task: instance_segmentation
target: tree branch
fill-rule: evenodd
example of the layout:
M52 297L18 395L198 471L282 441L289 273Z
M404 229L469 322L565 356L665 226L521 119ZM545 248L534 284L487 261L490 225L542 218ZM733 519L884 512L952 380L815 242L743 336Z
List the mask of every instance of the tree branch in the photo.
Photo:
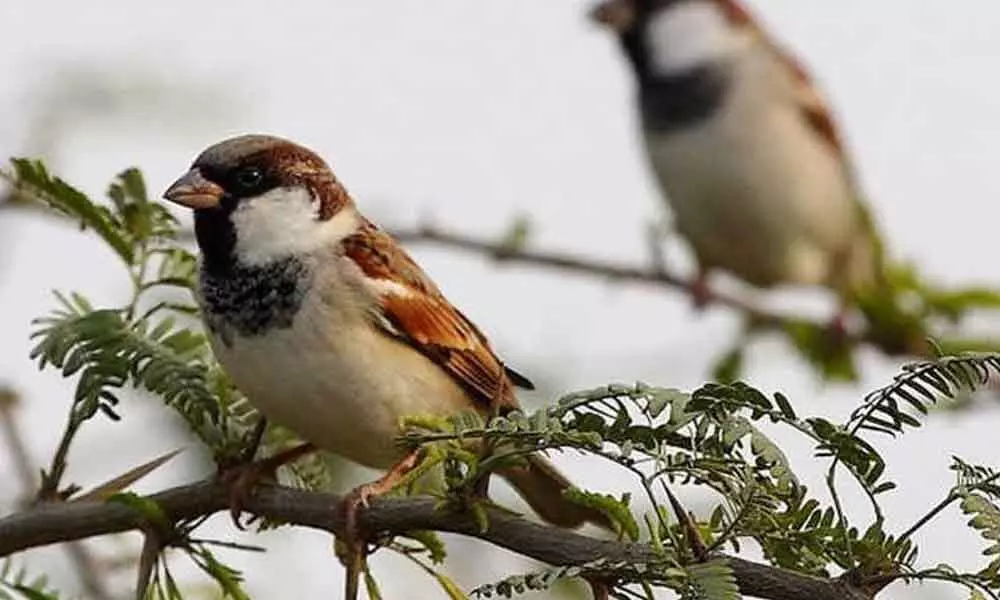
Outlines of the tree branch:
M37 487L33 463L29 457L28 451L14 417L14 412L20 399L13 390L0 388L0 432L5 440L22 488L26 496L30 496L33 488ZM81 542L72 541L66 544L65 549L83 588L87 593L89 598L96 600L110 600L112 596L102 575L101 566L87 547Z
M398 533L414 530L431 530L455 533L477 538L552 565L580 565L599 559L640 563L655 560L657 555L649 545L595 539L569 531L532 522L496 509L489 510L489 531L480 532L474 517L438 509L438 500L427 497L376 499L362 515L362 527L368 531ZM112 502L81 501L46 504L0 519L0 557L43 545L138 529L143 526L143 515L126 505ZM727 557L743 595L772 600L868 600L872 597L845 580L817 578L733 557ZM339 505L341 497L277 486L261 486L245 504L247 510L255 514L293 524L335 533L342 530L344 524ZM172 489L150 496L172 520L183 521L211 514L228 508L228 495L225 487L216 481L205 481Z
M591 258L583 258L560 253L531 250L497 241L484 240L451 231L442 230L432 225L423 225L417 228L395 230L390 233L402 243L429 243L489 257L497 262L511 262L551 268L584 275L602 277L614 281L625 281L646 284L690 293L691 281L667 270L655 255L649 267L638 267ZM726 307L743 314L754 327L776 330L782 330L796 322L801 323L804 319L763 308L735 295L712 289L707 292L707 303ZM889 355L907 354L920 357L931 357L930 351L922 337L918 340L900 339L868 329L855 333L844 333L839 342L849 345L867 344ZM821 328L830 324L816 323Z

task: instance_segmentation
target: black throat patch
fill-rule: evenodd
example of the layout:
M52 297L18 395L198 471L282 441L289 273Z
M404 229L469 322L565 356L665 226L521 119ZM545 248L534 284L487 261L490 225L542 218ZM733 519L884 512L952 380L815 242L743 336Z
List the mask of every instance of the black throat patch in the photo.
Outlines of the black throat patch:
M639 16L641 22L620 37L622 48L633 69L636 78L642 123L647 130L664 133L680 130L696 125L714 115L723 105L726 99L731 76L725 63L710 62L674 73L658 73L652 62L646 38L649 33L647 25L652 13L647 12Z
M312 270L301 258L290 257L259 266L248 266L235 262L224 272L217 272L203 267L200 276L200 288L206 325L228 346L232 344L234 334L250 337L262 335L273 328L290 328L312 281Z
M713 116L723 105L727 96L728 77L725 69L718 65L710 65L691 69L671 75L641 77L639 83L639 95L643 124L649 130L662 133L672 132L693 126Z

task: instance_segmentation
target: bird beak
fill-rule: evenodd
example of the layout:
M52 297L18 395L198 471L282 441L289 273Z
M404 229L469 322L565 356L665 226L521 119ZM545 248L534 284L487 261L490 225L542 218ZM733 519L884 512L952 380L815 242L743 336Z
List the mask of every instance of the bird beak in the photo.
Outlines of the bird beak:
M177 204L196 210L217 207L224 193L223 188L205 178L197 168L192 168L191 170L172 184L164 193L164 198Z
M631 0L607 0L597 5L590 11L589 16L592 21L598 24L608 28L615 32L622 33L628 30L632 25L635 18L635 8Z

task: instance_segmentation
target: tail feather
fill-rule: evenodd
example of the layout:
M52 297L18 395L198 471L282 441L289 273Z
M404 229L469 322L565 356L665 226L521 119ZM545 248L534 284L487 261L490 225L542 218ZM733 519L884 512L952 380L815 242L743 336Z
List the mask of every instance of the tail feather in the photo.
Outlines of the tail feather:
M591 523L608 530L614 530L613 526L606 516L600 511L573 503L563 496L563 492L573 484L545 458L537 454L528 456L528 465L504 469L500 473L543 520L557 526L572 529L578 528L587 523Z

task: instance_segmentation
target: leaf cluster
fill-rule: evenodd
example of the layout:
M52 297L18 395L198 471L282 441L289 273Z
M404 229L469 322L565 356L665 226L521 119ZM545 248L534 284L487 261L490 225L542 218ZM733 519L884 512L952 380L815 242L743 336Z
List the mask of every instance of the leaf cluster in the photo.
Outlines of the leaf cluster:
M987 557L1000 556L1000 497L996 471L955 460L956 484L941 502L905 531L887 529L880 498L897 488L873 439L902 435L917 428L934 403L978 388L1000 369L1000 355L963 353L911 364L889 385L866 396L845 422L798 415L789 399L779 393L766 394L739 381L708 384L691 392L643 384L606 386L565 395L555 405L530 413L516 411L489 419L470 413L445 418L409 418L399 444L423 450L425 461L407 483L439 465L445 476L447 502L466 502L483 478L536 452L569 451L585 453L634 475L640 494L608 495L573 489L566 493L569 500L601 510L617 527L619 537L649 542L657 557L642 564L601 561L513 578L475 590L482 597L546 588L563 578L581 576L606 582L615 598L652 598L652 587L669 587L685 599L732 600L740 595L723 551L739 552L751 541L772 565L821 577L847 571L862 579L947 580L993 598L1000 587L1000 560L993 559L975 573L961 573L942 565L919 569L915 533L955 502L970 518L969 526L988 540ZM131 299L119 306L96 307L80 294L58 294L56 309L36 322L32 355L41 368L52 368L77 381L64 434L43 482L42 498L67 498L77 490L60 486L72 440L86 423L101 416L116 420L126 407L122 391L137 388L163 400L222 463L239 459L260 418L215 364L205 338L190 321L196 259L178 243L178 224L163 204L148 198L141 174L130 169L117 176L102 204L46 171L40 162L16 160L9 178L20 192L75 220L98 237L121 261L132 287ZM181 594L162 557L164 548L180 548L231 597L242 598L240 574L218 561L208 548L219 543L192 537L199 523L171 524L154 506L142 506L158 535L150 568L150 592L169 599ZM780 427L805 437L814 447L813 459L827 466L825 498L804 487L788 457L770 433ZM439 541L414 532L418 547L387 539L381 544L406 556L437 581L451 598L465 597L435 566L444 556ZM973 307L992 307L996 299L984 291L950 295L922 290L924 317L945 315L957 322ZM843 473L868 496L871 515L848 514L841 502ZM830 368L827 339L803 324L792 336ZM676 499L683 487L709 491L710 504L694 515ZM325 467L317 462L298 473L307 485L320 485ZM272 428L265 438L269 448L295 442L291 433ZM731 376L739 371L738 349L725 367ZM141 498L119 493L114 501L142 504ZM365 578L371 593L378 593L375 578L369 571ZM0 590L24 591L0 582Z

